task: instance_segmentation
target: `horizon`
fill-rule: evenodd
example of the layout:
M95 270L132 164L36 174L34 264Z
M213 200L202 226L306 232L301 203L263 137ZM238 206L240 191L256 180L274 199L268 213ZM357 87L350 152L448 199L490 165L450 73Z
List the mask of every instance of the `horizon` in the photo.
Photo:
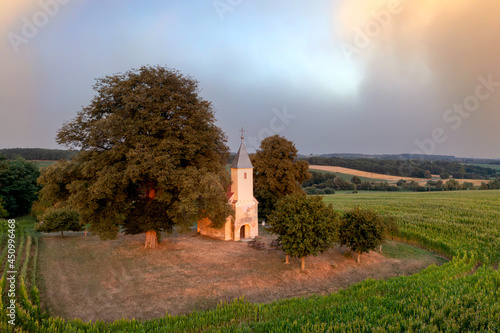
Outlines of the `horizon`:
M500 12L500 3L465 1L456 2L365 0L322 0L314 3L266 1L243 2L211 1L199 3L192 1L139 4L127 0L120 4L94 1L30 0L20 3L0 3L0 71L4 74L0 78L0 146L7 148L41 146L51 149L65 149L55 142L56 131L92 100L95 79L147 65L160 65L175 69L199 81L200 96L213 104L218 126L228 135L228 147L236 150L239 143L238 130L243 126L246 130L245 144L249 152L255 151L263 137L278 134L294 142L300 154L331 154L336 151L349 151L366 155L409 154L467 156L460 158L500 159L500 131L496 128L500 120L500 68L497 64L500 54L500 23L494 14Z
M413 155L410 153L395 153L379 154L343 152L317 153L311 153L305 154L298 151L298 156L312 157L319 157L325 155L361 155L360 159L366 156L394 156ZM432 155L424 155L422 156L435 157L448 157L456 159L470 159L485 160L489 160L493 161L500 160L500 157L496 158L474 157L456 156L452 155L440 154L434 154ZM10 148L4 147L0 147L0 150L7 149L47 149L51 150L74 151L79 151L79 150L59 148L52 148L30 147L14 147ZM234 151L230 149L230 154L235 155L238 149L234 150ZM252 153L248 153L251 155Z

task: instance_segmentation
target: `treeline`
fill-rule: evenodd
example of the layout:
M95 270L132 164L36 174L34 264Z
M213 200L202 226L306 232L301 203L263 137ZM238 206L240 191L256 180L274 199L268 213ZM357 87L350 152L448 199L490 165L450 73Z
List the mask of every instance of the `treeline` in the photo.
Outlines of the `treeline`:
M46 149L40 148L9 148L7 149L0 149L0 156L3 156L8 159L14 159L18 157L21 157L27 160L52 160L69 159L73 156L76 155L77 151L71 150Z
M488 180L500 176L499 170L471 165L463 165L455 162L443 161L395 160L356 159L347 159L335 157L307 157L309 158L302 158L312 165L316 165L335 166L349 168L367 172L405 177L426 178L430 179L434 175L439 175L443 179L447 179L451 177L458 179L483 179Z
M37 178L41 175L35 162L30 162L21 158L13 160L7 160L4 158L0 158L0 218L7 217L11 218L25 215L30 212L33 201L37 199L40 187L37 183Z
M308 195L316 195L335 194L335 191L344 190L351 190L355 194L358 190L381 191L411 191L415 192L438 191L473 190L479 189L482 190L500 189L500 177L487 182L483 182L479 187L470 182L459 183L456 179L442 180L430 180L423 185L414 181L399 180L396 184L390 184L387 182L361 181L358 176L353 176L350 181L345 180L337 176L333 173L316 172L310 170L312 177L301 184L303 189Z

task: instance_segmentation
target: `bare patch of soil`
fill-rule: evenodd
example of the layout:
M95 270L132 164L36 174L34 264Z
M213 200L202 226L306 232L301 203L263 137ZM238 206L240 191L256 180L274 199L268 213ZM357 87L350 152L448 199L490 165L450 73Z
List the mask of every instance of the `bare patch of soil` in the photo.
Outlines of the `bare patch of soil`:
M144 235L130 236L121 235L115 241L101 241L95 236L85 236L81 233L70 233L62 239L59 235L49 234L41 239L39 268L43 305L53 315L68 319L79 318L85 321L94 320L112 321L122 318L149 319L163 316L167 313L174 315L213 308L222 301L231 301L244 295L245 299L252 302L267 302L283 298L329 293L369 278L384 279L396 276L413 274L432 264L442 264L444 260L432 253L419 251L414 257L389 258L376 252L363 255L361 265L346 256L347 248L336 248L318 256L306 258L306 271L300 272L300 260L292 258L290 265L284 265L284 255L281 251L270 253L253 249L243 242L225 242L212 239L192 233L165 238L158 248L153 250L144 249ZM261 240L269 244L274 237L262 231Z

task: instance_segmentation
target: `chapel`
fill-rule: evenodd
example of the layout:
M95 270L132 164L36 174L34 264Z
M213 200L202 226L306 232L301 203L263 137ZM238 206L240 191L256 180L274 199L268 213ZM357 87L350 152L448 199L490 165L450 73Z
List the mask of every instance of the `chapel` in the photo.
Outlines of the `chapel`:
M198 221L198 232L203 235L227 241L231 240L236 241L258 237L258 202L253 195L253 167L243 142L244 138L242 134L242 140L238 151L230 167L232 183L227 195L229 203L233 208L235 213L234 220L232 216L228 217L224 226L219 229L209 227L210 220L207 218Z

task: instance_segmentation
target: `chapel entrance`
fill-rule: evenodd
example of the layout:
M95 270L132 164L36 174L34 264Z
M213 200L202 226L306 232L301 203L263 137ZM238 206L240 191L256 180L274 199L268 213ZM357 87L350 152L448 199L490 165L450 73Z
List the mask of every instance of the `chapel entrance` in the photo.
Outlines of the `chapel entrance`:
M242 225L240 229L240 239L250 238L250 226L248 225Z

